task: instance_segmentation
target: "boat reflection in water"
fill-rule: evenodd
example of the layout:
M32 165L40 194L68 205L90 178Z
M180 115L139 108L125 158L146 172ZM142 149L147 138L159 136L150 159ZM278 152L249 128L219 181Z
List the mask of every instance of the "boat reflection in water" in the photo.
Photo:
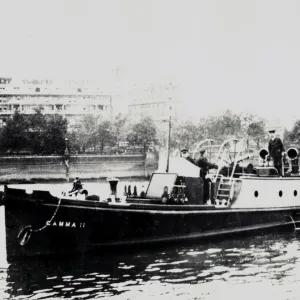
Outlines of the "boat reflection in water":
M83 199L76 199L62 195L54 195L48 190L35 190L27 191L23 188L6 186L3 199L5 210L7 259L35 257L39 255L67 255L92 251L99 253L110 248L117 248L131 247L135 249L140 245L175 243L201 239L222 238L229 235L250 233L271 230L297 230L300 219L300 183L299 168L286 173L280 178L276 168L268 166L246 166L240 163L245 160L246 156L236 156L226 168L220 164L216 172L210 176L209 193L203 193L204 184L200 174L201 169L181 157L169 161L169 172L153 174L146 191L139 193L135 191L130 195L117 195L118 178L108 178L112 194L107 198L102 199L95 195L89 195ZM230 139L221 145L219 153L229 141L236 144L237 139ZM204 194L209 194L209 199L204 199Z
M298 277L300 269L300 243L298 238L290 234L278 234L247 238L231 239L203 245L195 245L175 247L169 246L163 249L136 251L134 255L130 253L104 253L100 256L81 256L74 260L37 260L13 262L8 267L6 279L0 280L1 286L6 286L0 299L21 299L25 298L40 299L91 299L114 296L113 299L141 299L149 297L156 297L160 299L216 299L221 296L232 299L252 299L257 296L271 294L273 299L295 299L299 296Z

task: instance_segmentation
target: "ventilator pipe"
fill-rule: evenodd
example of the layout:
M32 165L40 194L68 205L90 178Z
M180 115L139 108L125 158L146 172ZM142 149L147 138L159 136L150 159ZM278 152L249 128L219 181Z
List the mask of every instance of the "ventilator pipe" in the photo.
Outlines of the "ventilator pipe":
M299 154L297 149L293 147L292 147L287 150L286 154L288 158L289 168L288 172L290 172L294 174L297 174L299 171Z
M267 157L269 154L268 150L264 148L262 148L259 153L259 156L265 161Z
M289 159L293 160L297 158L299 154L297 149L293 147L290 148L286 151L288 152L286 152Z
M110 195L112 200L117 198L117 185L119 181L119 179L117 178L111 177L113 178L107 178L107 182L108 181L110 185L111 195Z

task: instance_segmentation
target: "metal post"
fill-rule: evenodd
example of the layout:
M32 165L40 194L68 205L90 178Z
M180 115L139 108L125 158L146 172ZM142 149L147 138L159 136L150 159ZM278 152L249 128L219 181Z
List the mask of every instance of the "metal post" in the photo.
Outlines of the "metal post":
M68 138L65 138L65 146L64 159L66 170L66 181L69 182L69 164L70 156L68 148Z
M212 192L211 187L211 182L209 182L209 197L207 201L207 204L210 205L211 205L211 196Z
M169 118L168 135L168 140L167 155L167 162L166 171L168 174L169 170L169 161L170 151L171 135L171 114L170 112ZM170 105L170 109L171 111L171 107Z

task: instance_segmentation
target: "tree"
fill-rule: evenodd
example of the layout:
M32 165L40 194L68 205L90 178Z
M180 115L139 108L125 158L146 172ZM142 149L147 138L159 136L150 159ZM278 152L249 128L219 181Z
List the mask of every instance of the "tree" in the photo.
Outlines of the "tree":
M290 131L285 128L283 134L283 140L285 144L289 144L294 143L294 142L291 137L291 131Z
M217 118L215 124L211 130L212 130L216 133L218 138L222 138L225 139L232 137L237 137L240 135L241 131L241 121L239 115L235 114L228 110L227 111Z
M144 150L146 151L146 147L149 142L156 141L157 137L157 130L154 121L149 117L144 117L144 118L140 120L141 121L133 125L131 129L129 134L127 135L127 139L131 144L138 145L142 145L144 146Z
M2 132L1 141L1 148L3 152L9 151L18 153L25 148L28 144L28 134L29 126L28 122L24 117L24 115L22 115L17 112L15 112L11 119L8 120L7 124L3 130Z
M248 136L252 137L252 138L256 143L257 148L259 149L260 145L260 142L264 140L266 135L265 127L265 123L263 120L259 120L261 121L254 122L249 125L248 132Z
M286 132L285 136L285 140L290 141L292 143L299 143L300 141L300 120L297 120L294 124L291 130Z
M103 120L98 124L97 131L97 139L100 143L100 150L103 154L104 146L108 144L112 146L113 145L116 143L116 135L114 135L113 128L111 121L107 120Z
M52 115L47 117L46 128L43 133L42 148L44 153L51 154L61 154L64 152L65 146L65 139L67 135L68 124L67 120L60 115Z
M70 153L80 153L82 150L82 144L80 140L79 141L79 136L75 130L74 130L67 132L68 144L68 149Z
M28 147L30 148L31 152L35 154L39 154L43 152L44 146L43 147L44 140L44 136L45 132L47 129L47 123L46 116L42 114L41 109L36 109L35 114L26 116L26 117L28 121L29 128L28 135Z
M34 154L39 154L46 153L44 154L63 153L65 146L65 139L67 131L68 122L60 115L47 116L42 114L40 109L37 109L34 115L23 115L16 112L10 120L8 120L6 127L3 129L1 137L1 150L7 152L7 151L19 153L21 151L28 151Z
M206 118L202 118L199 123L198 128L199 132L203 132L203 137L213 139L220 142L232 137L239 137L241 134L241 121L239 115L233 113L229 110L226 110L222 115L218 116L210 116Z
M111 133L115 142L118 143L125 140L128 134L128 120L127 116L120 114L119 114L115 116L111 123Z
M200 140L202 140L203 136L199 131L198 128L193 122L189 121L185 121L185 122L178 124L173 127L172 134L172 138L171 143L173 147L178 147L178 143L180 147L189 147Z
M95 150L98 140L98 132L99 116L95 116L91 114L90 115L86 115L81 118L78 122L74 129L70 134L70 144L71 148L76 149L80 148L79 149L84 152L85 152L86 148L93 146Z
M266 134L265 129L265 121L254 114L245 114L241 116L241 118L242 132L244 137L245 137L247 145L247 148L249 148L249 141L251 137L256 143L258 149L260 145L260 143L264 138Z
M82 150L84 153L86 148L91 147L95 150L100 144L100 150L102 154L105 146L108 145L112 146L122 140L126 139L127 135L127 118L123 115L119 114L112 119L113 120L106 119L100 116L90 115L86 115L81 118L77 124L69 134L70 140L70 145L71 149L77 149L76 151Z

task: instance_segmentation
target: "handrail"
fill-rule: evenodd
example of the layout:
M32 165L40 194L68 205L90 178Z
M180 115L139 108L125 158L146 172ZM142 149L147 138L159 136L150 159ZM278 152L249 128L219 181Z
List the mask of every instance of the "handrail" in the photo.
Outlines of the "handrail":
M230 142L235 142L235 144L240 140L235 138L231 138L226 140L221 144L221 145L219 149L217 157L220 158L220 154L222 149L224 148L224 146Z
M230 186L229 195L231 195L233 184L233 178L236 167L239 162L245 159L247 159L251 157L252 156L254 156L254 154L249 154L249 155L242 157L238 158L240 159L235 158L233 168L230 176L229 181ZM230 199L229 197L228 201Z
M251 157L255 155L253 154L248 154L248 155L238 158L240 159L235 158L233 167L230 178L230 181L231 183L234 173L236 167L239 162L245 159L249 159Z
M215 142L213 139L206 139L202 141L201 141L198 143L196 145L195 149L194 149L192 158L194 159L197 152L204 143L208 142L212 143L211 144Z
M219 149L217 157L219 161L220 159L221 150L225 147L224 146L230 142L235 142L235 144L240 140L235 138L232 138L225 140L221 145ZM221 167L222 166L218 165L217 174L216 178L217 178L221 169Z

